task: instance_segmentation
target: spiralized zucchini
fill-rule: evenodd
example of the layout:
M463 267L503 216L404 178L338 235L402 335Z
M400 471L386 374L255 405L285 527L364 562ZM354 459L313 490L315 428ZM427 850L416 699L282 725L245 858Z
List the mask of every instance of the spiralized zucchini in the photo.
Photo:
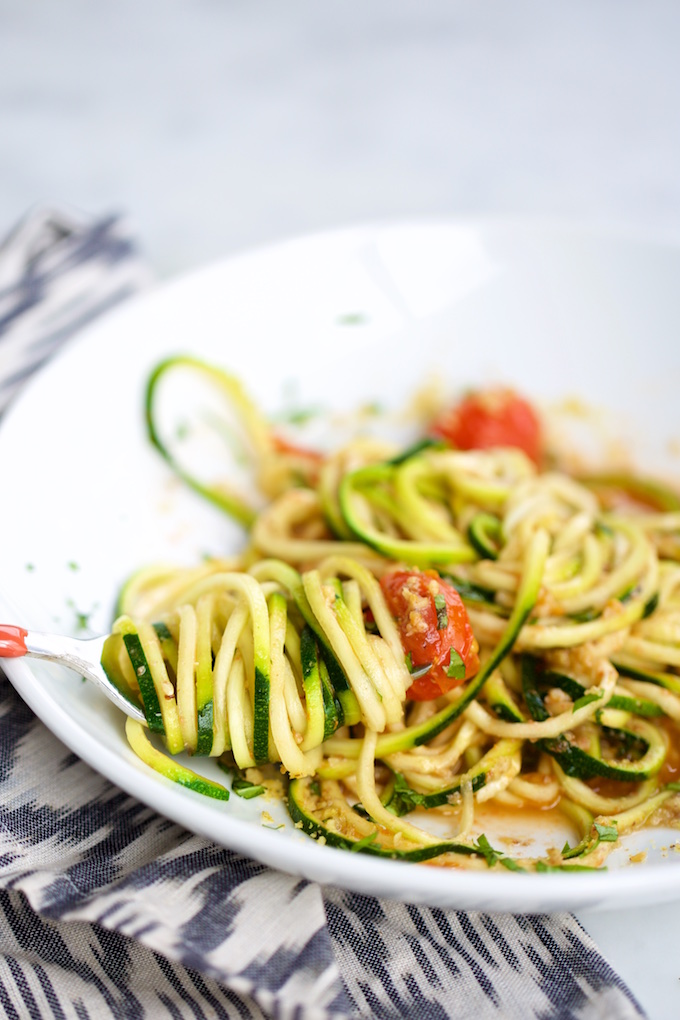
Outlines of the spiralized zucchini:
M231 376L191 357L163 361L150 378L147 405L149 436L181 478L243 525L247 540L241 555L188 568L144 567L126 584L102 662L111 678L142 701L149 737L138 724L127 723L132 746L149 765L188 785L168 763L178 752L214 757L233 775L232 790L250 797L275 787L284 794L295 825L323 843L365 853L452 866L542 870L600 867L621 836L644 825L676 824L680 810L676 772L680 765L680 504L676 494L643 478L574 478L554 464L542 470L518 448L457 449L439 437L404 451L364 437L322 456L284 444ZM253 478L260 480L260 510L223 487L218 492L181 468L153 418L159 389L169 371L197 373L220 391L250 442ZM446 670L451 683L429 696L413 695L433 664L414 668L408 644L425 619L420 601L431 592L437 609L436 640L449 631L444 592L458 592L474 635L475 672L470 676L454 643ZM492 805L504 810L559 811L572 825L576 838L544 857L517 859L490 846L476 819ZM390 577L417 576L420 595L405 584L397 590L410 601L405 625L388 597ZM448 831L447 839L432 834L426 812Z

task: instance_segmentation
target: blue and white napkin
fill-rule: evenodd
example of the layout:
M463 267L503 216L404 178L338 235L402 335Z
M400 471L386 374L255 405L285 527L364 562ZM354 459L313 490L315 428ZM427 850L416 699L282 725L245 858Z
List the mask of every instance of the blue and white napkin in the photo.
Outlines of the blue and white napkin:
M572 915L526 916L448 911L383 901L310 883L273 870L180 828L121 791L77 758L43 726L0 673L0 1013L12 1020L106 1020L255 1019L346 1020L353 1018L440 1020L450 1017L479 1020L626 1020L645 1016L631 994ZM97 219L49 208L30 213L0 246L0 411L34 370L87 321L151 282L127 222L116 216Z

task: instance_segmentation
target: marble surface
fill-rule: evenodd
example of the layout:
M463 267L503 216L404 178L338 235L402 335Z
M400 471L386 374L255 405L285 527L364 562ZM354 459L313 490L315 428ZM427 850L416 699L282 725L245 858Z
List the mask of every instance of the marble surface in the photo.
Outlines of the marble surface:
M680 64L678 57L680 6L675 0L574 0L560 5L534 0L376 0L362 4L336 0L118 0L114 5L77 0L0 0L0 233L33 204L65 203L93 214L121 210L131 215L157 275L169 276L231 252L285 236L363 221L422 216L538 217L603 225L680 242ZM674 947L680 937L680 911L671 904L657 909L583 915L583 922L654 1020L680 1016L680 972Z
M0 231L32 203L64 201L86 210L124 209L134 218L158 273L171 274L240 248L286 236L358 221L420 215L527 215L604 223L680 239L680 102L677 52L680 6L673 0L587 0L551 5L538 0L379 0L349 4L344 0L116 0L115 4L78 0L0 0Z

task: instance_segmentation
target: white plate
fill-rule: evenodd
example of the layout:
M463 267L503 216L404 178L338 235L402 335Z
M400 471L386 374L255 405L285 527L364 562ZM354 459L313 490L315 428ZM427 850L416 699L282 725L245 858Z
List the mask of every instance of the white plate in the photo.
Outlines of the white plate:
M193 563L205 553L223 554L239 543L239 530L175 482L145 439L142 410L143 385L154 362L172 352L191 351L234 370L268 412L281 408L294 388L299 405L348 409L373 400L398 405L425 379L437 374L454 390L472 382L509 382L544 403L577 396L606 409L635 454L655 469L680 471L669 442L677 436L677 394L680 377L680 251L667 247L561 229L517 225L417 223L361 228L298 240L219 263L162 287L96 322L38 375L7 415L0 430L0 460L5 480L0 578L0 610L5 620L49 631L76 632L79 613L87 616L91 632L108 630L118 586L133 569L156 560ZM319 846L289 825L276 831L262 825L262 801L213 802L181 789L150 772L127 748L121 717L104 699L67 671L16 660L6 664L12 682L42 720L65 744L115 783L187 828L283 870L362 892L445 907L526 911L629 906L680 896L680 855L664 850L675 836L657 831L634 839L633 848L648 847L647 863L588 875L470 873L380 860ZM282 806L265 805L277 825L286 818ZM205 774L218 774L208 761Z

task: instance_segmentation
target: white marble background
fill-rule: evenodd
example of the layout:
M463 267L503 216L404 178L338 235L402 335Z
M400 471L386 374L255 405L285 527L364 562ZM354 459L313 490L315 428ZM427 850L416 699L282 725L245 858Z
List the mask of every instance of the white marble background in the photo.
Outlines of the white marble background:
M594 223L680 241L680 2L667 0L346 0L0 0L0 235L34 204L66 203L91 214L121 210L132 216L156 273L168 276L230 252L277 238L360 221L415 216L527 216ZM679 910L668 907L581 918L655 1020L680 1016Z
M0 232L34 202L68 202L89 212L124 208L134 217L156 270L164 275L273 238L361 220L418 215L484 214L549 216L618 225L680 239L680 63L680 3L669 0L256 0L0 0Z

